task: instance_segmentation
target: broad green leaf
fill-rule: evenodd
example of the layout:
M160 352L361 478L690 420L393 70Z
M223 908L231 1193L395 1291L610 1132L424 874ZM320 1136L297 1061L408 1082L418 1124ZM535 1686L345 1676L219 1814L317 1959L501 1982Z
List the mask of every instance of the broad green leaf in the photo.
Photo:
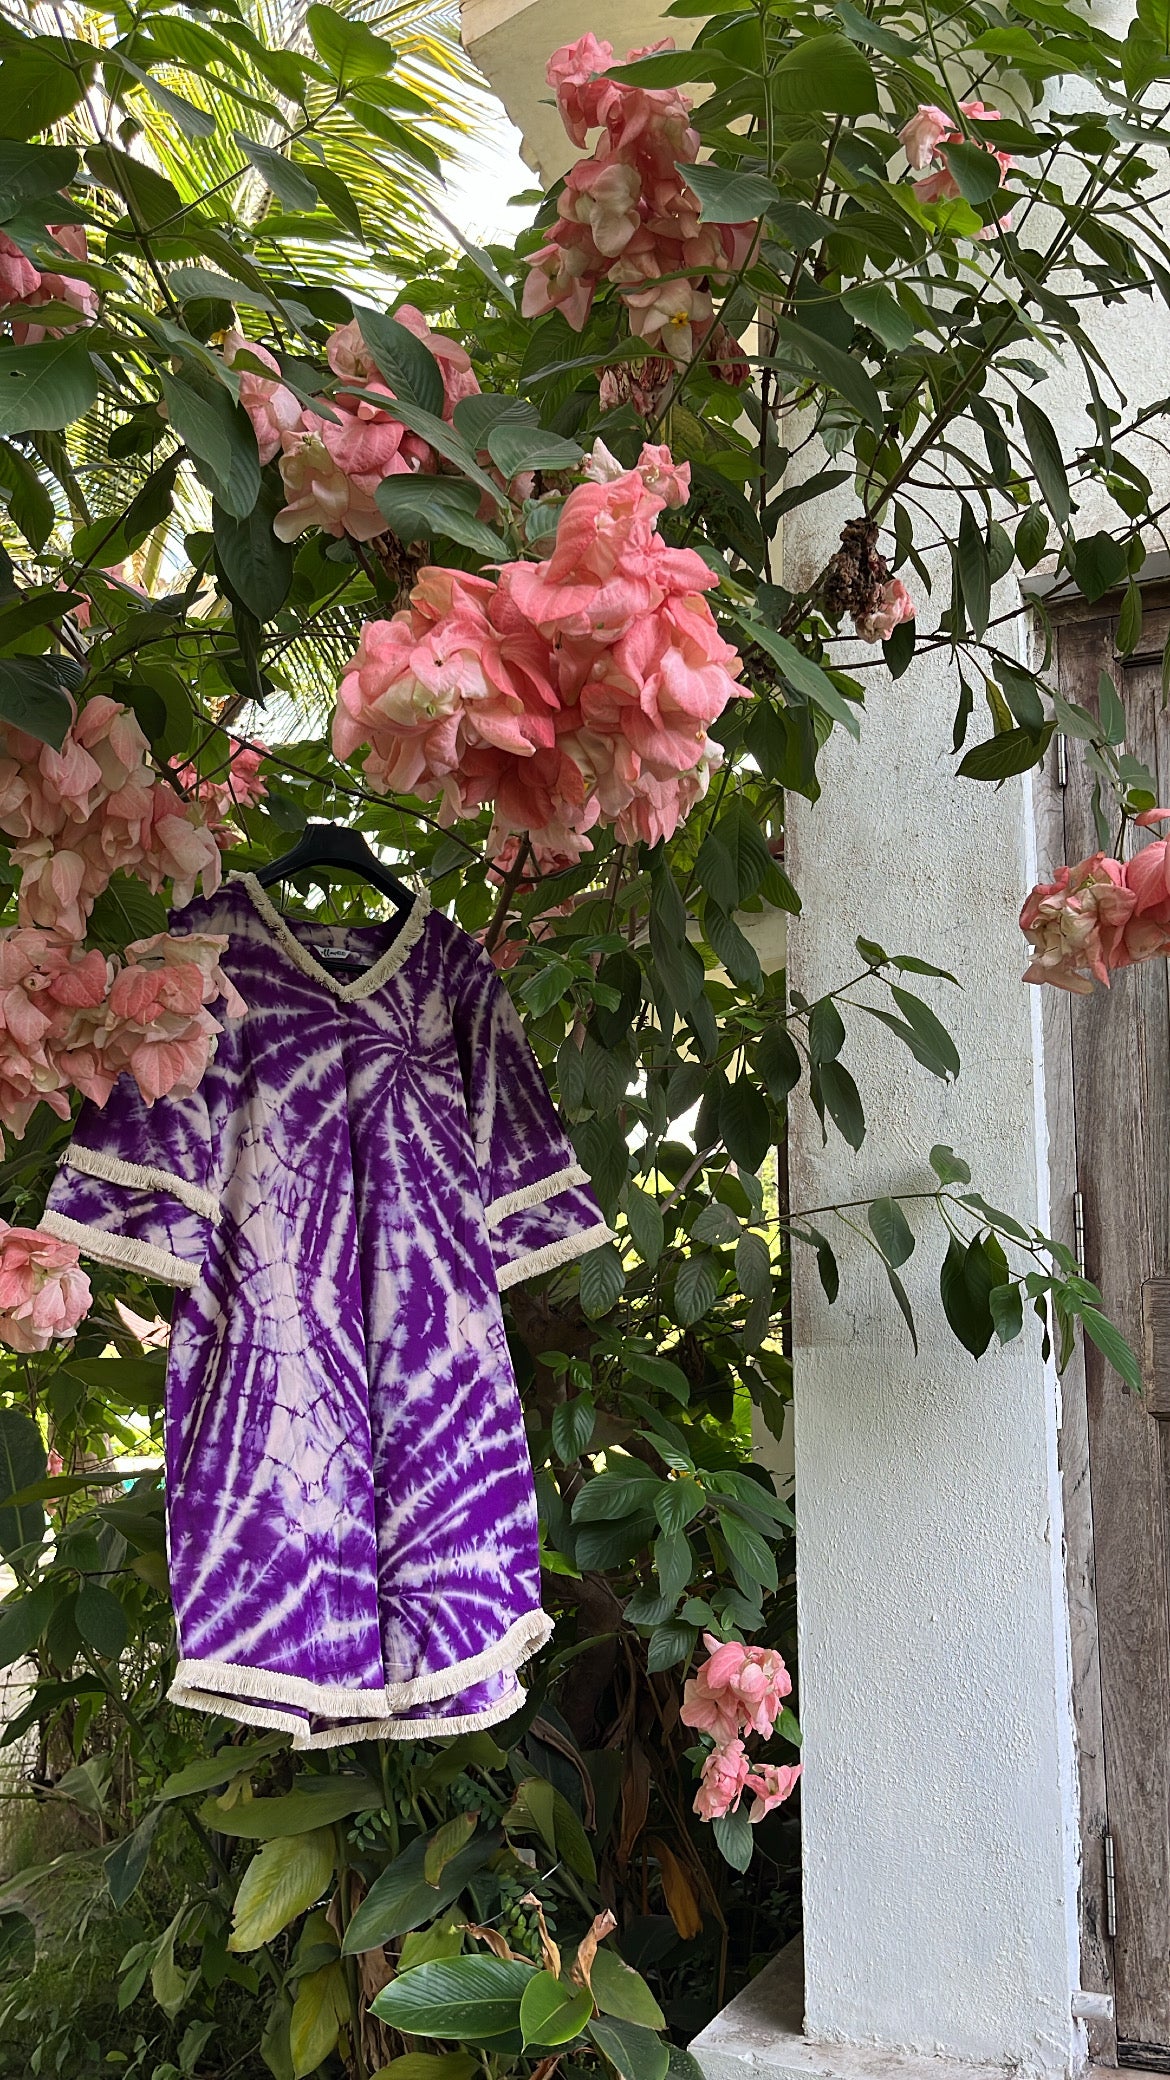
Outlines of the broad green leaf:
M978 745L965 755L958 768L959 775L977 780L998 782L1029 770L1040 763L1054 728L1054 724L1047 724L1039 735L1020 728L1002 732Z
M5 1503L5 1498L17 1496L26 1488L45 1477L47 1463L46 1451L38 1426L26 1412L11 1406L0 1408L0 1553L9 1555L28 1545L41 1543L45 1530L44 1505L32 1504L21 1507Z
M593 1397L588 1393L584 1393L560 1404L554 1412L551 1427L553 1446L562 1462L567 1465L579 1458L588 1448L593 1436L596 1424L596 1412Z
M762 646L779 666L782 676L802 696L842 725L855 737L860 737L860 723L854 706L848 702L818 664L800 651L784 637L760 622L737 613L734 618L752 641Z
M979 1264L972 1260L971 1252L980 1248L980 1238L976 1237L966 1251L952 1235L940 1273L940 1292L946 1317L957 1338L975 1358L980 1357L989 1344L994 1328L989 1302L990 1285L983 1291Z
M572 1521L577 1524L611 1521L635 1514L644 1509L652 1509L663 1484L659 1477L642 1472L626 1474L607 1469L587 1480L579 1490L572 1507Z
M564 471L575 468L582 459L582 451L578 443L510 417L502 417L487 431L486 446L492 459L507 480L523 471L534 470Z
M827 1062L817 1071L825 1107L838 1130L853 1149L860 1148L865 1132L865 1117L861 1099L852 1075L838 1062Z
M625 1287L625 1273L618 1250L613 1243L606 1243L582 1256L580 1264L579 1291L582 1308L590 1320L597 1320L609 1313L620 1297Z
M781 200L774 183L762 176L750 172L720 167L709 162L683 164L679 170L700 201L702 222L722 224L737 224L758 218Z
M428 1886L438 1886L444 1871L455 1855L465 1848L478 1824L478 1812L461 1812L455 1814L438 1828L428 1841L423 1866L423 1877Z
M597 1952L590 1970L590 1982L597 2005L603 2015L633 2023L654 2031L665 2029L666 2019L647 1982L613 1950L603 1946Z
M873 1201L868 1208L869 1226L888 1264L896 1270L911 1256L915 1245L915 1238L903 1211L895 1199L884 1197Z
M383 38L376 35L362 22L350 19L326 4L311 4L304 19L315 50L341 82L386 74L393 68L396 58L395 49Z
M456 1899L471 1875L484 1868L499 1847L499 1834L481 1830L471 1842L445 1865L438 1886L427 1885L423 1872L428 1840L419 1836L378 1876L346 1928L342 1953L349 1955L376 1948L431 1921Z
M34 550L42 549L52 530L54 519L53 501L41 476L28 458L17 448L6 442L0 444L0 493L9 516Z
M5 138L0 141L0 221L8 220L25 202L43 197L51 198L68 186L77 173L79 161L77 152L67 147L46 145Z
M341 1776L302 1778L298 1787L277 1797L242 1800L227 1807L212 1799L201 1811L200 1818L206 1826L226 1835L265 1841L297 1835L333 1824L355 1813L377 1809L382 1804L382 1790L367 1777Z
M395 397L395 416L409 429L423 438L466 477L488 495L497 507L505 503L504 495L488 473L480 467L467 443L445 421L400 394ZM356 388L345 395L371 402L385 409L385 398Z
M1088 1306L1081 1310L1080 1317L1084 1330L1110 1366L1136 1394L1141 1392L1140 1368L1134 1352L1114 1324L1096 1308Z
M915 1353L918 1353L918 1341L915 1321L912 1307L904 1286L893 1266L886 1261L885 1268L886 1276L896 1302L907 1326Z
M208 380L197 389L192 381L163 372L160 378L171 425L192 456L209 472L213 493L228 514L241 519L251 513L259 497L261 481L255 434L245 412L235 403L227 389Z
M1001 1344L1007 1344L1021 1333L1023 1325L1023 1298L1020 1286L1014 1282L992 1288L988 1297L990 1309L996 1333Z
M349 1999L343 1968L339 1962L332 1962L302 1976L298 1981L289 2028L289 2044L294 2080L314 2073L335 2048L341 2025L350 2019Z
M259 143L237 129L234 133L235 141L283 207L291 211L313 212L318 205L318 190L306 171L270 145Z
M1063 526L1070 518L1071 502L1067 473L1058 437L1049 418L1032 399L1024 397L1018 403L1019 421L1041 494L1057 525Z
M745 1073L724 1085L720 1099L718 1116L720 1137L732 1158L741 1169L757 1173L774 1143L774 1133L767 1103L753 1077Z
M709 78L711 60L703 51L688 49L654 51L641 58L611 67L605 76L623 83L653 88L671 87Z
M412 402L425 412L441 416L444 402L443 382L437 359L424 342L393 317L375 311L359 310L358 319L362 337L372 356L379 372L398 398Z
M98 53L93 46L68 36L63 26L59 34L6 43L0 70L0 91L3 95L5 125L12 138L31 137L59 122L82 101L93 81Z
M126 1646L129 1634L125 1610L119 1598L99 1583L87 1580L82 1584L76 1600L74 1616L78 1631L85 1642L105 1658L116 1659Z
M538 1968L525 1963L482 1956L469 1956L421 1965L384 1987L371 2004L371 2012L388 2027L410 2035L480 2044L519 2027L520 2003Z
M150 1809L137 1827L104 1855L102 1865L107 1887L115 1908L121 1913L135 1892L146 1870L155 1832L162 1815L162 1807L160 1803Z
M537 1972L526 1984L521 1999L519 2021L525 2045L556 2046L572 2042L584 2029L593 2012L593 2001L587 1988L577 1988L567 1985L546 1970Z
M865 283L845 293L841 299L843 306L855 320L874 332L885 346L896 352L903 352L916 338L918 329L914 321L904 310L890 290L878 283Z
M948 169L952 174L964 199L976 207L990 200L997 192L1001 184L1000 168L992 152L981 145L962 141L947 145L944 155Z
M402 2055L393 2059L372 2076L372 2080L470 2080L477 2067L477 2061L467 2053L449 2053L441 2054L416 2052Z
M890 994L919 1041L919 1059L929 1058L927 1065L932 1067L937 1075L957 1077L960 1071L960 1058L949 1033L928 1005L911 993L896 985L890 985Z
M622 2080L665 2080L669 2064L669 2055L665 2043L651 2031L633 2023L600 2017L589 2025L589 2035Z
M386 477L378 487L374 497L391 530L405 543L439 534L470 548L481 556L506 561L509 552L505 540L477 515L481 496L475 485L459 478L435 476L421 473Z
M34 344L0 347L0 435L47 430L60 430L85 416L96 399L99 379L92 358L80 339L70 337Z
M974 634L980 638L985 632L990 614L991 598L991 572L986 542L967 501L962 499L960 511L956 555L964 605Z
M784 1104L792 1090L799 1084L802 1072L800 1056L787 1030L779 1021L765 1030L759 1043L756 1059L758 1071L774 1104Z
M674 1292L674 1314L680 1327L690 1327L707 1313L714 1303L718 1293L718 1282L714 1262L708 1251L698 1251L685 1258L677 1273Z
M736 1870L745 1871L750 1863L754 1845L754 1838L747 1811L742 1800L739 1809L713 1821L713 1832L717 1847L725 1860Z
M799 364L852 405L862 419L876 431L880 431L883 417L880 395L859 358L832 344L821 335L791 319L779 317L771 321L776 340L785 344L797 355Z
M56 749L60 748L73 717L73 707L69 698L61 663L54 657L12 656L0 658L0 719Z
M647 1644L646 1655L648 1673L653 1674L689 1661L698 1636L698 1628L685 1622L671 1619L656 1624Z
M287 1735L269 1734L257 1740L221 1748L215 1756L198 1758L167 1778L157 1795L159 1803L213 1790L227 1783L233 1777L265 1760L287 1746Z
M772 1549L763 1537L728 1509L719 1508L720 1529L726 1544L733 1572L740 1587L748 1595L757 1594L760 1587L775 1592L778 1580L777 1563Z
M63 1584L58 1576L44 1582L0 1608L0 1669L6 1668L30 1653L39 1640L54 1612Z
M273 531L273 520L286 501L281 487L269 477L262 478L257 503L244 517L238 517L213 503L212 527L217 560L231 594L262 624L271 621L284 605L291 587L296 553L294 545L280 541Z
M323 1827L313 1832L271 1840L255 1855L245 1871L237 1893L228 1948L236 1953L257 1950L316 1902L330 1882L334 1868L335 1850L332 1829Z
M1100 530L1093 535L1077 541L1073 557L1073 572L1077 585L1089 601L1094 602L1119 585L1126 573L1127 563L1125 543Z
M831 31L821 34L804 34L782 57L770 77L775 106L784 113L858 116L876 113L879 106L877 87L872 67L859 48L844 35Z
M970 1167L947 1145L939 1144L932 1147L929 1157L930 1164L942 1185L969 1184L971 1180Z
M826 997L816 1001L811 1008L808 1027L808 1042L810 1055L815 1062L822 1063L834 1060L838 1057L845 1042L846 1035L844 1023L832 998Z
M185 136L193 138L206 138L214 135L216 127L215 117L210 111L198 107L184 97L161 83L127 56L124 49L118 54L118 64L135 79Z
M627 1187L625 1212L630 1234L636 1248L646 1264L652 1267L656 1265L663 1251L665 1236L663 1217L657 1199L632 1182Z

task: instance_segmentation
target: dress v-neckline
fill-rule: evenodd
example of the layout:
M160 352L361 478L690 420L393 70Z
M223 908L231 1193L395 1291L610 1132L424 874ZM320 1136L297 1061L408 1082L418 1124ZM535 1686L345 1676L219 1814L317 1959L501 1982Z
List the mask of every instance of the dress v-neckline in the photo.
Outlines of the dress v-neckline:
M254 874L236 871L229 878L233 883L242 887L253 909L283 952L302 973L319 984L340 1001L348 1003L368 997L399 969L421 936L430 907L429 898L425 890L416 895L392 943L369 968L350 982L344 983L319 962L297 936Z

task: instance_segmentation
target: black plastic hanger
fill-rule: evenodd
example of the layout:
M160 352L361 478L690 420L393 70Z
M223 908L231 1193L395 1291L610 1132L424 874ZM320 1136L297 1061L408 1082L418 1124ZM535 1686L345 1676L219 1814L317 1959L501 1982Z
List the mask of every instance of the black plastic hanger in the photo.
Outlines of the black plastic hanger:
M309 822L297 844L289 851L257 871L256 880L266 889L306 868L324 866L347 869L356 873L386 896L400 909L410 908L414 901L413 894L377 857L361 833L346 825Z

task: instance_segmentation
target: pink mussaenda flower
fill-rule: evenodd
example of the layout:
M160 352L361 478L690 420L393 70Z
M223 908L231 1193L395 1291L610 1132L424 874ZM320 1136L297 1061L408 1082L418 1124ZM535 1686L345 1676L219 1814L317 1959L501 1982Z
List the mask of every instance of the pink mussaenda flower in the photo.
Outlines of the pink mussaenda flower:
M6 234L0 232L0 307L4 308L24 302L34 294L40 284L40 273Z
M693 1809L703 1820L712 1821L737 1810L742 1794L750 1783L751 1765L742 1740L732 1739L724 1745L717 1745L704 1761Z
M916 604L901 579L893 578L881 588L876 601L867 613L855 618L855 629L861 639L868 642L887 642L899 624L916 618Z
M755 1824L789 1798L802 1774L803 1765L761 1764L746 1778L746 1787L755 1794L748 1819Z
M239 743L232 750L226 774L222 777L201 778L193 764L181 768L178 777L181 785L201 803L207 819L207 825L221 850L229 849L239 842L239 834L229 822L233 811L249 808L267 795L267 784L260 771L262 761L268 754L267 747L261 744L250 745Z
M932 104L920 104L914 114L898 133L910 167L916 170L922 170L929 166L941 143L955 135L953 119L948 112Z
M257 440L260 462L265 465L280 452L284 434L302 430L306 422L300 401L281 379L279 363L270 351L233 328L223 336L223 357L227 366L234 369L243 358L259 363L272 374L266 376L247 366L239 369L239 401L251 421Z
M738 1640L720 1644L711 1634L703 1635L710 1658L685 1685L681 1717L684 1724L713 1735L718 1742L725 1742L734 1734L751 1731L769 1737L793 1684L782 1656L775 1650L746 1645Z
M899 134L911 166L917 169L936 167L913 186L915 197L922 204L956 199L962 192L946 160L946 146L963 141L963 132L945 112L931 105L923 105ZM981 122L1002 120L1001 111L986 106L978 99L958 104L964 117ZM999 166L1001 182L1013 163L1011 154L994 149L982 140L977 140L984 149L992 152ZM1000 229L1010 229L1011 216L1010 211L995 221ZM994 227L985 226L980 236L989 237Z
M44 1351L55 1338L72 1336L91 1305L90 1280L79 1264L78 1248L37 1229L0 1225L0 1343L21 1353Z
M1024 980L1053 983L1076 994L1090 994L1094 975L1106 988L1122 934L1135 910L1137 897L1126 884L1126 871L1121 863L1098 853L1071 869L1062 865L1052 883L1038 885L1029 894L1020 913L1020 927L1033 944L1033 958Z

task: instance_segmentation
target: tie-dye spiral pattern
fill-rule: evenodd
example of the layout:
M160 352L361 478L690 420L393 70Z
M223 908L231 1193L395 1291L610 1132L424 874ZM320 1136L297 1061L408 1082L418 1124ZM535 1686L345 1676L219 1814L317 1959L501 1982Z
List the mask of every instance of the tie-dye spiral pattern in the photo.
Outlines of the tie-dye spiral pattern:
M534 1494L522 1417L502 1320L500 1288L594 1248L609 1236L504 987L480 947L420 898L402 924L351 929L287 923L251 877L235 877L215 899L187 906L171 927L229 934L225 966L250 1009L225 1035L198 1093L145 1106L130 1078L121 1079L104 1111L86 1105L51 1192L45 1225L102 1261L132 1265L178 1285L167 1382L166 1444L170 1567L181 1653L175 1700L293 1733L295 1746L466 1730L508 1717L520 1701L515 1669L549 1633L540 1605ZM346 983L310 950L328 944L362 954L366 972Z

